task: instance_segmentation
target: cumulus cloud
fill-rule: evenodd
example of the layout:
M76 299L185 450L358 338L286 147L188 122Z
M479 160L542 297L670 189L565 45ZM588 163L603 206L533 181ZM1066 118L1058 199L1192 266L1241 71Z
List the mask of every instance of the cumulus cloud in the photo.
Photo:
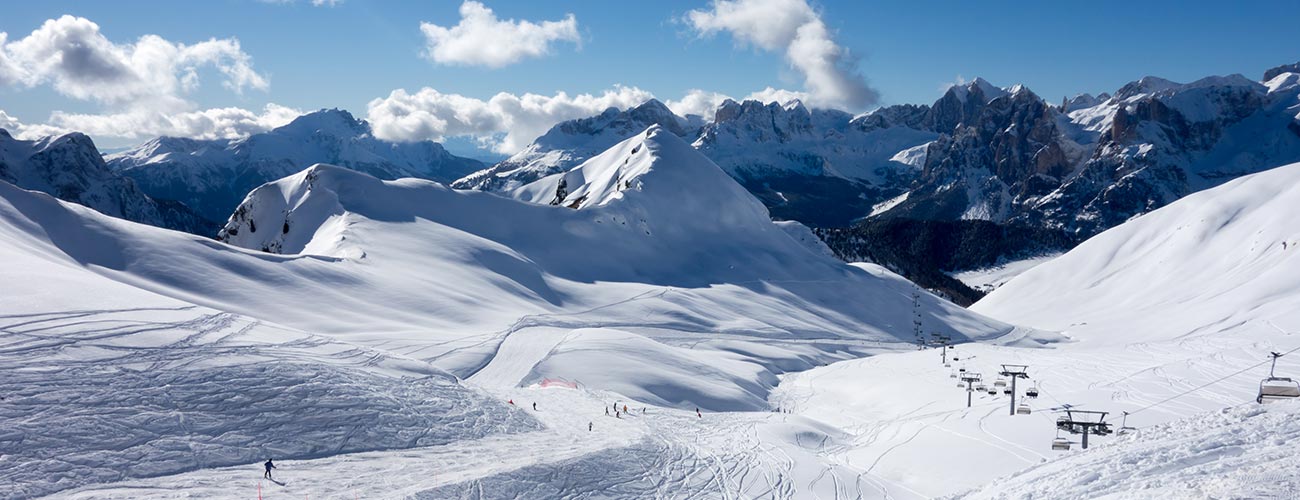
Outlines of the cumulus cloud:
M251 56L241 50L238 39L212 39L191 45L175 43L154 35L145 35L132 44L115 44L101 34L99 26L88 19L67 15L49 20L26 37L8 42L6 34L0 34L0 82L26 87L48 84L61 94L78 99L95 101L106 105L160 108L185 107L183 95L194 90L199 84L198 69L205 67L213 67L225 77L223 84L237 94L248 88L265 90L268 86L266 78L252 69Z
M469 0L461 4L459 11L461 19L457 25L445 28L425 21L419 27L427 39L426 56L438 64L478 66L498 68L529 58L539 57L550 53L552 43L561 41L580 42L576 19L572 13L558 21L543 21L538 23L522 20L499 20L491 9L480 2Z
M8 33L0 33L0 85L23 88L48 85L61 94L75 99L99 103L105 110L100 113L68 113L55 110L45 124L23 124L6 115L6 122L24 137L55 134L75 130L98 136L138 138L160 135L172 135L201 138L232 138L286 123L301 112L271 103L261 113L235 108L199 109L185 97L199 87L199 70L210 68L221 74L223 86L237 94L249 89L266 90L269 86L267 78L253 69L251 56L244 52L236 39L211 39L192 44L176 43L155 35L146 35L131 43L115 43L104 36L96 23L84 18L67 15L46 21L27 36L11 41Z
M670 100L665 103L673 112L681 116L698 115L711 120L718 107L726 100L753 100L765 103L775 102L782 104L795 100L809 102L810 96L806 93L768 87L762 90L751 93L739 99L721 93L696 89L691 89L679 100Z
M831 107L860 111L876 103L879 94L867 84L859 72L855 60L846 49L838 45L818 13L804 0L714 0L709 10L691 10L685 17L685 22L700 34L708 36L723 32L730 33L739 43L765 50L783 53L787 62L803 76L808 105Z
M648 92L634 87L617 86L598 95L588 94L569 95L563 92L550 96L528 93L521 95L499 93L485 101L457 94L446 94L427 87L411 94L402 89L394 90L388 97L372 100L368 106L368 117L378 138L395 141L438 140L451 136L474 136L497 152L514 153L561 121L590 116L612 107L623 109L640 104L654 96Z
M158 136L173 136L203 139L233 139L283 126L304 113L299 110L275 104L267 104L260 113L236 107L218 108L181 112L162 112L146 110L133 110L119 113L87 114L56 112L50 117L49 125L61 129L80 131L92 136L106 136L137 139Z

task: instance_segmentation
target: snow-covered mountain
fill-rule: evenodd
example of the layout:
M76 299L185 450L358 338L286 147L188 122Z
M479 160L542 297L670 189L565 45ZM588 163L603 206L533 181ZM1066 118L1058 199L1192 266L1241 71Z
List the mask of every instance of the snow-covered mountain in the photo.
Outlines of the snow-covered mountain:
M146 224L200 234L214 235L218 224L202 217L183 204L168 200L151 198L132 181L111 170L106 164L90 138L83 134L73 133L27 141L14 138L6 131L0 128L0 180L27 189L44 192L63 200L83 205L108 215Z
M248 192L264 183L290 175L316 163L330 163L386 179L413 177L449 182L484 167L481 162L451 155L439 143L431 142L391 143L374 138L369 123L355 118L346 111L331 109L302 115L285 126L237 140L201 140L167 137L160 137L130 150L107 156L110 167L135 180L143 190L153 196L181 201L211 219L224 221Z
M456 180L451 186L458 189L474 189L508 193L519 187L546 176L567 171L577 165L653 125L657 125L681 137L692 137L696 135L701 124L694 120L677 116L661 102L654 98L625 111L610 107L598 116L567 121L558 124L521 151L491 167Z
M1065 102L1064 107L1052 106L1022 86L1016 86L958 121L952 132L928 146L922 179L904 197L876 216L942 220L979 219L1091 235L1197 191L1283 163L1300 160L1300 88L1295 84L1298 76L1282 67L1269 72L1273 76L1261 84L1239 75L1206 78L1184 85L1151 76L1131 83L1104 99L1081 96Z
M167 250L145 240L129 244L156 257L132 263L125 272L132 283L206 305L415 357L463 377L511 386L548 377L575 379L657 404L724 409L757 408L780 372L911 341L911 284L882 269L853 267L815 252L772 223L763 206L691 145L660 126L627 139L568 173L540 180L537 186L558 186L559 178L569 179L565 207L528 203L475 191L459 191L419 178L384 181L344 168L319 165L252 191L220 234L223 241L254 250L297 255L283 258L250 259L207 247ZM936 296L924 295L924 307L936 330L962 338L991 338L1006 334L1011 327L974 316ZM617 366L585 352L603 352L615 337ZM179 276L169 259L182 259L190 270ZM703 374L690 367L701 363L714 366ZM320 310L349 312L321 316Z

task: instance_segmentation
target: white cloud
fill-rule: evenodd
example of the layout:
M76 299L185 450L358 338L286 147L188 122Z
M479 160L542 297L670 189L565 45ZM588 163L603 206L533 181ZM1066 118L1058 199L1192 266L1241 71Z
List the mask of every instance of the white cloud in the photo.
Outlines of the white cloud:
M617 86L598 95L588 94L569 95L563 92L550 96L527 93L522 95L499 93L485 101L456 94L445 94L427 87L413 94L401 89L395 90L387 97L373 100L368 105L368 117L378 138L395 141L438 140L451 136L473 136L496 151L509 154L517 151L561 121L590 116L612 107L624 109L637 105L653 97L650 93L634 87Z
M812 99L807 93L769 87L762 90L751 93L740 99L736 99L725 94L697 89L691 89L681 100L670 100L665 103L673 112L681 116L692 115L698 115L711 120L719 106L728 99L738 100L754 100L764 103L776 102L782 104L795 100L808 102Z
M853 111L862 111L878 100L878 93L868 86L858 71L856 63L847 50L835 43L829 30L820 17L805 0L713 0L710 10L692 10L685 17L685 21L701 35L711 35L727 31L740 43L754 46L763 50L783 52L788 64L803 75L808 104L815 106L843 108Z
M330 7L334 7L343 3L345 0L311 0L311 4L316 7L323 7L321 6Z
M78 99L95 101L109 106L157 109L182 109L189 106L182 96L194 90L199 84L198 69L205 67L213 67L225 77L223 84L237 94L247 88L265 90L268 86L267 79L252 69L251 57L241 50L238 39L211 39L191 45L171 42L155 35L145 35L133 44L115 44L102 35L99 26L88 19L66 15L48 21L24 38L5 42L0 48L0 82L26 87L48 84L61 94ZM0 35L0 40L5 40L8 35Z
M461 19L457 25L448 28L425 22L419 26L427 41L426 56L436 63L454 65L479 66L498 68L529 58L539 57L548 54L554 41L580 42L576 19L573 14L567 14L563 20L537 23L521 20L499 20L491 9L476 1L466 0L459 8Z
M301 112L272 104L259 113L237 108L200 109L185 97L200 85L199 70L212 68L223 76L222 85L237 94L249 89L266 90L269 86L267 79L253 69L251 56L244 52L237 39L211 39L192 44L176 43L155 35L146 35L131 43L115 43L104 36L96 23L84 18L65 15L47 21L27 36L10 41L7 33L0 33L0 85L27 88L45 85L68 97L98 103L104 108L101 113L70 113L55 110L44 124L22 124L5 114L8 123L24 137L56 134L74 130L101 137L140 138L158 135L171 135L200 138L232 138L285 123Z
M15 118L9 115L2 110L0 110L0 129L4 129L10 131L15 131L21 127L21 123Z
M94 137L109 137L138 139L159 136L172 136L202 139L233 139L283 126L304 113L299 110L269 103L260 113L234 107L178 112L164 112L145 110L133 110L119 113L91 114L68 113L56 111L49 120L49 125L60 129L80 131Z
M698 89L691 89L681 100L670 100L665 103L674 113L682 116L697 115L712 119L717 107L730 97L720 93Z

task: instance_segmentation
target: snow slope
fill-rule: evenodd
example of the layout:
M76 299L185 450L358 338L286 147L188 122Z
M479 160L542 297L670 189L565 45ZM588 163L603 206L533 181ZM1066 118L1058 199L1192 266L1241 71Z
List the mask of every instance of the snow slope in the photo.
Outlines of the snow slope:
M248 248L342 259L299 258L296 262L355 277L361 282L343 285L356 323L324 322L284 310L293 293L277 286L257 291L258 300L225 300L222 305L314 331L323 331L428 360L459 375L492 378L496 384L512 385L548 374L586 380L610 380L604 370L645 364L641 377L630 377L649 401L719 409L759 408L777 373L908 340L911 284L882 273L869 273L813 252L771 222L761 204L688 144L659 127L651 127L566 173L545 178L525 187L543 199L564 181L566 193L555 206L521 202L478 192L454 191L433 183L408 179L386 182L337 168L317 166L252 192L223 232L225 241ZM584 364L540 363L548 356L579 351L599 354L592 335L568 335L571 330L608 327L665 347L632 355L640 361L615 363L592 353ZM961 337L992 338L1010 331L1007 325L987 322L928 295L925 314L936 316L936 327ZM687 365L736 361L705 375L706 383L681 375L653 381L647 374L670 361ZM700 384L744 388L724 398L701 389ZM500 369L496 360L509 358L510 351L521 356ZM701 361L699 351L718 361Z
M1295 484L1288 473L1299 466L1289 443L1294 405L1260 413L1254 400L1260 380L1268 375L1268 352L1289 352L1300 347L1297 241L1300 226L1290 214L1300 199L1300 163L1244 177L1193 195L1096 236L1063 255L1024 272L976 303L972 309L1009 322L1063 334L1073 340L1039 349L981 344L962 345L949 353L956 361L944 368L936 350L880 355L787 375L769 398L774 404L847 431L850 444L827 457L858 469L881 497L920 498L957 494L975 487L974 498L1151 498L1221 497L1235 491L1247 497L1294 494ZM956 387L955 369L979 372L990 386L1004 363L1025 365L1041 397L1029 401L1033 414L1011 416L1007 396L979 394L967 410L965 390ZM1050 450L1058 410L1065 406L1110 412L1109 422L1137 427L1136 437L1093 437L1091 450L1079 451L1079 436L1066 435L1076 448L1065 453ZM1278 360L1278 375L1300 376L1300 357L1292 355Z
M1146 338L1165 339L1188 335L1201 335L1247 327L1300 330L1300 319L1292 311L1300 310L1300 294L1293 293L1300 278L1300 223L1291 214L1300 201L1300 164L1291 164L1231 181L1218 188L1200 192L1096 236L1058 258L1027 271L975 304L972 309L1007 321L1057 331L1064 331L1083 342L1135 341Z
M973 499L996 498L1106 498L1110 499L1285 498L1300 490L1300 455L1293 449L1300 436L1300 406L1293 402L1263 407L1253 405L1215 412L1151 428L1141 433L1117 439L1115 444L1038 466L960 496Z
M541 428L535 421L459 384L454 377L428 364L147 292L96 274L95 266L120 266L131 257L106 245L87 244L132 234L194 244L193 238L105 217L95 212L0 183L0 343L0 485L0 498L29 498L94 483L169 475L199 469L257 462L269 457L303 459L343 453L434 445Z

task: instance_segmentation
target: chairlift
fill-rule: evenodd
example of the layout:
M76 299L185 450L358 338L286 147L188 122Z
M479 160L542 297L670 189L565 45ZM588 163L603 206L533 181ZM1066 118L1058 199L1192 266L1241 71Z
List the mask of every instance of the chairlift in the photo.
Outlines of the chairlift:
M1052 440L1051 449L1061 451L1067 451L1071 449L1071 442L1067 439L1058 437Z
M958 381L957 383L957 387L960 388L965 388L966 386L964 381Z
M988 394L991 395L997 395L998 393L997 389L994 387L989 387L988 390Z
M987 391L987 387L985 384L981 383L975 386L975 390L979 392L983 392Z
M1276 360L1283 355L1276 352L1271 352L1272 362L1270 369L1269 377L1261 381L1257 398L1257 403L1264 404L1300 397L1300 383L1288 377L1279 377L1275 375Z
M1121 425L1116 434L1123 435L1128 434L1136 431L1136 428L1127 426L1126 421L1129 412L1124 410Z
M1007 385L1007 381L1003 378L999 378L994 382L994 386L999 388L1008 386Z
M1025 396L1029 398L1037 398L1039 394L1038 390L1036 385L1032 385L1025 391Z
M957 378L958 376L957 371L956 373L955 371L950 373L950 377L948 378Z
M1024 403L1020 403L1016 409L1016 414L1021 414L1026 415L1031 414L1032 410L1028 405Z

